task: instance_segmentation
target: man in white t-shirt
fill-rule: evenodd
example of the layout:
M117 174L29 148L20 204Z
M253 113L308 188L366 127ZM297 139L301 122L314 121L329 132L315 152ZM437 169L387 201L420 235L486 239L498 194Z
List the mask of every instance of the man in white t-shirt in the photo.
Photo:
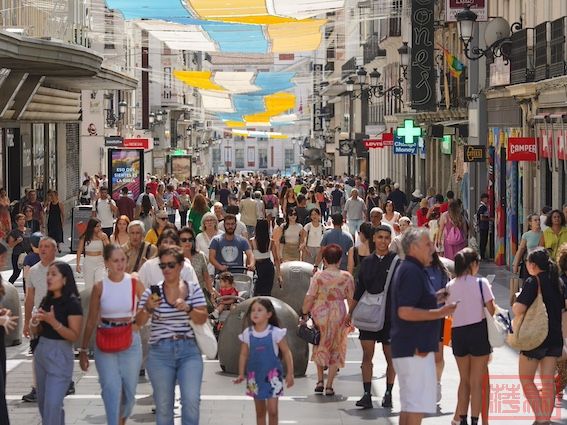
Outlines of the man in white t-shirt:
M113 232L114 222L114 218L118 211L115 201L110 198L107 187L101 187L98 199L93 203L92 210L92 217L95 217L101 220L102 231L110 238Z
M55 259L57 251L57 244L54 239L47 237L43 237L40 241L38 249L38 253L41 261L31 267L29 273L29 279L26 280L26 288L24 306L25 304L25 315L23 333L25 337L30 337L30 323L33 307L39 308L41 302L47 294L47 272L50 265ZM35 374L33 374L33 385L30 393L23 396L22 400L28 402L35 402L37 399L35 384Z

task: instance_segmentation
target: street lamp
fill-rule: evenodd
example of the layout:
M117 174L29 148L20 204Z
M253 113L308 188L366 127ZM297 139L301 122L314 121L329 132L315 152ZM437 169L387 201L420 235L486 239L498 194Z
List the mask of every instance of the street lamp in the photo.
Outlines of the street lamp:
M128 106L126 102L123 100L118 103L119 114L123 115L124 113L125 115Z
M403 78L407 80L407 70L409 66L410 58L408 42L403 42L401 47L397 49L400 56L400 67L402 71Z
M153 126L154 122L155 124L155 119L156 119L155 115L152 111L152 113L150 113L148 118L149 124Z
M346 89L352 98L359 98L365 95L369 99L373 97L378 98L386 96L387 94L391 94L398 98L400 98L403 92L401 85L402 79L398 80L398 85L389 88L385 90L383 85L379 81L381 76L380 72L375 68L369 74L363 67L359 67L356 72L357 82L351 77L349 77L346 82ZM355 94L355 85L358 84L360 88L360 92ZM367 77L371 80L367 84Z
M163 115L164 115L162 111L160 110L156 113L155 117L157 122L160 123L163 119Z
M511 35L514 33L523 29L522 21L510 24L505 19L500 17L492 19L488 24L485 31L485 39L487 47L483 49L476 46L470 46L474 36L475 25L478 16L474 11L470 10L470 5L466 5L464 10L456 14L460 38L464 46L464 52L466 57L470 60L478 60L484 56L503 57L506 62L508 62L510 53L509 49L511 42Z

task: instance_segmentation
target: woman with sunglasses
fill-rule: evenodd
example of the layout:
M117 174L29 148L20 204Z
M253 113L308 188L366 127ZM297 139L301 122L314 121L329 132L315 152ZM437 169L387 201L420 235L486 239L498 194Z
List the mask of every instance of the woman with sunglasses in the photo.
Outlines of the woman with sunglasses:
M278 254L282 262L291 261L300 261L301 253L299 247L304 244L305 236L305 231L302 225L297 222L297 213L296 208L292 208L287 214L285 223L274 230L272 238L276 246Z
M156 217L150 229L146 234L145 241L154 245L156 245L159 237L169 224L171 225L169 221L168 216L166 212L161 210L156 213Z
M174 419L175 386L179 383L181 400L181 424L186 425L199 425L200 390L203 372L203 361L201 353L196 343L190 320L196 324L203 324L207 319L206 301L202 290L197 282L188 282L180 277L185 261L183 251L178 247L167 247L159 250L159 265L165 279L157 285L157 289L147 289L142 296L136 318L137 326L143 326L151 318L150 348L147 363L147 367L152 385L156 407L156 425L173 425Z
M79 352L79 358L81 369L86 372L89 368L88 347L93 332L97 328L113 328L127 326L132 323L136 304L136 300L140 298L145 289L141 282L126 273L127 259L122 246L112 244L104 247L104 260L109 274L94 285L90 300L88 315ZM95 349L95 362L98 373L102 396L108 425L122 425L130 415L134 405L139 373L142 362L142 347L138 329L134 324L132 331L132 341L130 346L121 351L111 353L102 351L97 345Z
M186 226L179 231L179 237L185 258L190 261L197 276L198 282L206 297L208 307L212 313L213 307L211 301L211 297L214 297L216 294L208 268L208 260L204 253L196 248L196 241L195 232L190 227Z

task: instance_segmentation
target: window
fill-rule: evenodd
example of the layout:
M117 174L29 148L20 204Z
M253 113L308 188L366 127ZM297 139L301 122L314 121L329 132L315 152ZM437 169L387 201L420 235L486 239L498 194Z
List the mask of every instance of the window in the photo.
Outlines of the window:
M44 124L33 124L32 134L33 152L33 162L32 166L33 170L33 174L32 187L37 190L38 199L43 200L44 198L44 189L45 167L45 143Z
M285 162L284 164L286 168L287 168L291 167L294 163L294 149L285 149Z
M268 166L268 153L267 149L263 148L259 148L261 149L258 149L258 168L262 169L266 169Z
M104 18L104 23L105 29L104 34L104 49L115 49L114 38L114 17L113 13L105 13Z
M244 168L244 149L242 148L239 148L235 149L235 168Z
M55 123L50 123L48 127L48 171L49 169L48 177L49 179L48 184L48 189L57 190L57 128Z
M247 166L250 167L255 167L255 149L253 146L249 146L247 149Z
M212 157L213 167L218 167L221 163L221 153L220 149L213 149L212 153Z
M172 95L172 68L170 67L164 67L163 70L164 81L162 98L165 99L171 99Z
M225 146L224 151L225 164L229 167L233 165L231 163L232 159L232 150L230 146Z

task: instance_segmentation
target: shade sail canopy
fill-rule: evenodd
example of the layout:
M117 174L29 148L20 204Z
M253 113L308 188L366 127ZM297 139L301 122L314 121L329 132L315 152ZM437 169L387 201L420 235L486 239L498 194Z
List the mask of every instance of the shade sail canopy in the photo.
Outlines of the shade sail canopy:
M265 96L265 111L256 114L244 116L244 120L248 122L269 122L272 117L282 114L294 108L296 99L295 95L288 93L276 93L276 94Z
M215 83L225 88L229 93L251 93L259 91L260 88L252 82L255 77L255 72L216 72L213 78Z
M202 104L204 109L214 112L234 113L235 111L230 95L222 93L206 91L201 91Z

